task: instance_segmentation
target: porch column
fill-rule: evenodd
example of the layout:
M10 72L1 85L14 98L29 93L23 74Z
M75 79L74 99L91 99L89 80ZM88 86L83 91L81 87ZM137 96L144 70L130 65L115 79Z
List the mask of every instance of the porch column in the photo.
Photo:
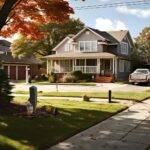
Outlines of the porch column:
M84 61L84 73L88 72L86 70L86 58Z
M29 76L29 69L27 65L26 67L26 84L28 84Z
M8 65L8 76L10 79L10 65Z
M18 65L16 65L16 80L18 80Z
M115 75L117 78L118 66L118 62L117 64L118 60L119 59L115 58Z
M59 69L59 73L61 73L61 69L60 65L61 63L59 59L58 61Z
M49 64L49 60L47 58L47 74L49 74L49 66L50 68Z
M115 74L115 58L113 58L113 69L112 67L113 70L113 74Z
M97 59L97 74L101 73L100 72L100 59Z

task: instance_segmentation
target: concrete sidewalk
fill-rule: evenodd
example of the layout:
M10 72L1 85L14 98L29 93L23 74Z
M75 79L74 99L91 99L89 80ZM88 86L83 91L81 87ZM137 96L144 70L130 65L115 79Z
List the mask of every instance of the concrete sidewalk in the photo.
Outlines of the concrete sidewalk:
M122 112L98 124L74 136L70 138L65 141L58 144L50 148L50 150L150 150L150 100L146 100L146 101L132 105L129 109Z

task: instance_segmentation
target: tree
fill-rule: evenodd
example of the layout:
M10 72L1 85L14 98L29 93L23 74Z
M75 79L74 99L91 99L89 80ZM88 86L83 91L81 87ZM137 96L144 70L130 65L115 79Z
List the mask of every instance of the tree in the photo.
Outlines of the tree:
M68 21L63 24L52 23L44 25L43 25L39 27L44 36L44 38L42 39L34 40L30 40L23 36L22 36L18 39L14 41L11 47L12 52L15 57L20 57L29 56L34 54L37 56L44 56L52 53L52 49L63 39L70 34L77 34L80 30L84 28L84 24L78 19L69 19Z
M0 106L3 106L9 104L12 99L12 96L10 96L12 87L9 83L9 79L8 79L7 75L3 69L0 69Z
M145 58L149 57L150 59L150 27L145 27L137 38L135 38L136 43L134 44L136 44L136 48L139 56L142 57L147 57Z
M43 23L47 24L51 22L55 22L60 23L66 21L69 17L72 12L73 14L73 10L69 5L69 3L65 0L0 0L0 25L1 35L5 36L9 36L14 34L18 32L30 38L34 39L38 39L42 37L42 33L40 33L39 28L39 24Z
M150 27L145 27L142 31L136 39L135 37L135 49L133 55L132 60L134 60L134 69L138 68L139 67L143 67L143 62L144 64L148 62L146 61L150 59Z

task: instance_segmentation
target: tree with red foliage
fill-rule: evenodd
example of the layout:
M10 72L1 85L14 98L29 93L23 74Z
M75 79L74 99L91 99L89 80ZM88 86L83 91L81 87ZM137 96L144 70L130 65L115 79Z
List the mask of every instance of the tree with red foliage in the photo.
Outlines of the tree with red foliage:
M24 35L29 38L36 39L42 38L42 34L39 30L39 25L42 24L46 24L54 22L57 23L61 23L69 19L70 14L72 14L73 10L69 5L68 1L64 0L0 0L0 29L1 33L0 34L4 36L10 36L18 32Z

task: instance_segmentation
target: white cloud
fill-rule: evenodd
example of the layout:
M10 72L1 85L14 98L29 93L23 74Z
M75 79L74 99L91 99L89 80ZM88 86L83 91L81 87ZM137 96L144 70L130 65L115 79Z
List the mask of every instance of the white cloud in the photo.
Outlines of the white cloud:
M113 21L109 19L105 18L98 18L97 17L96 22L95 28L96 28L103 31L119 30L127 30L127 28L125 24L125 23L120 20L113 20Z
M134 15L141 18L149 18L150 16L150 9L142 9L130 8L126 6L119 6L121 7L117 7L116 10L121 13L125 14L129 14Z

